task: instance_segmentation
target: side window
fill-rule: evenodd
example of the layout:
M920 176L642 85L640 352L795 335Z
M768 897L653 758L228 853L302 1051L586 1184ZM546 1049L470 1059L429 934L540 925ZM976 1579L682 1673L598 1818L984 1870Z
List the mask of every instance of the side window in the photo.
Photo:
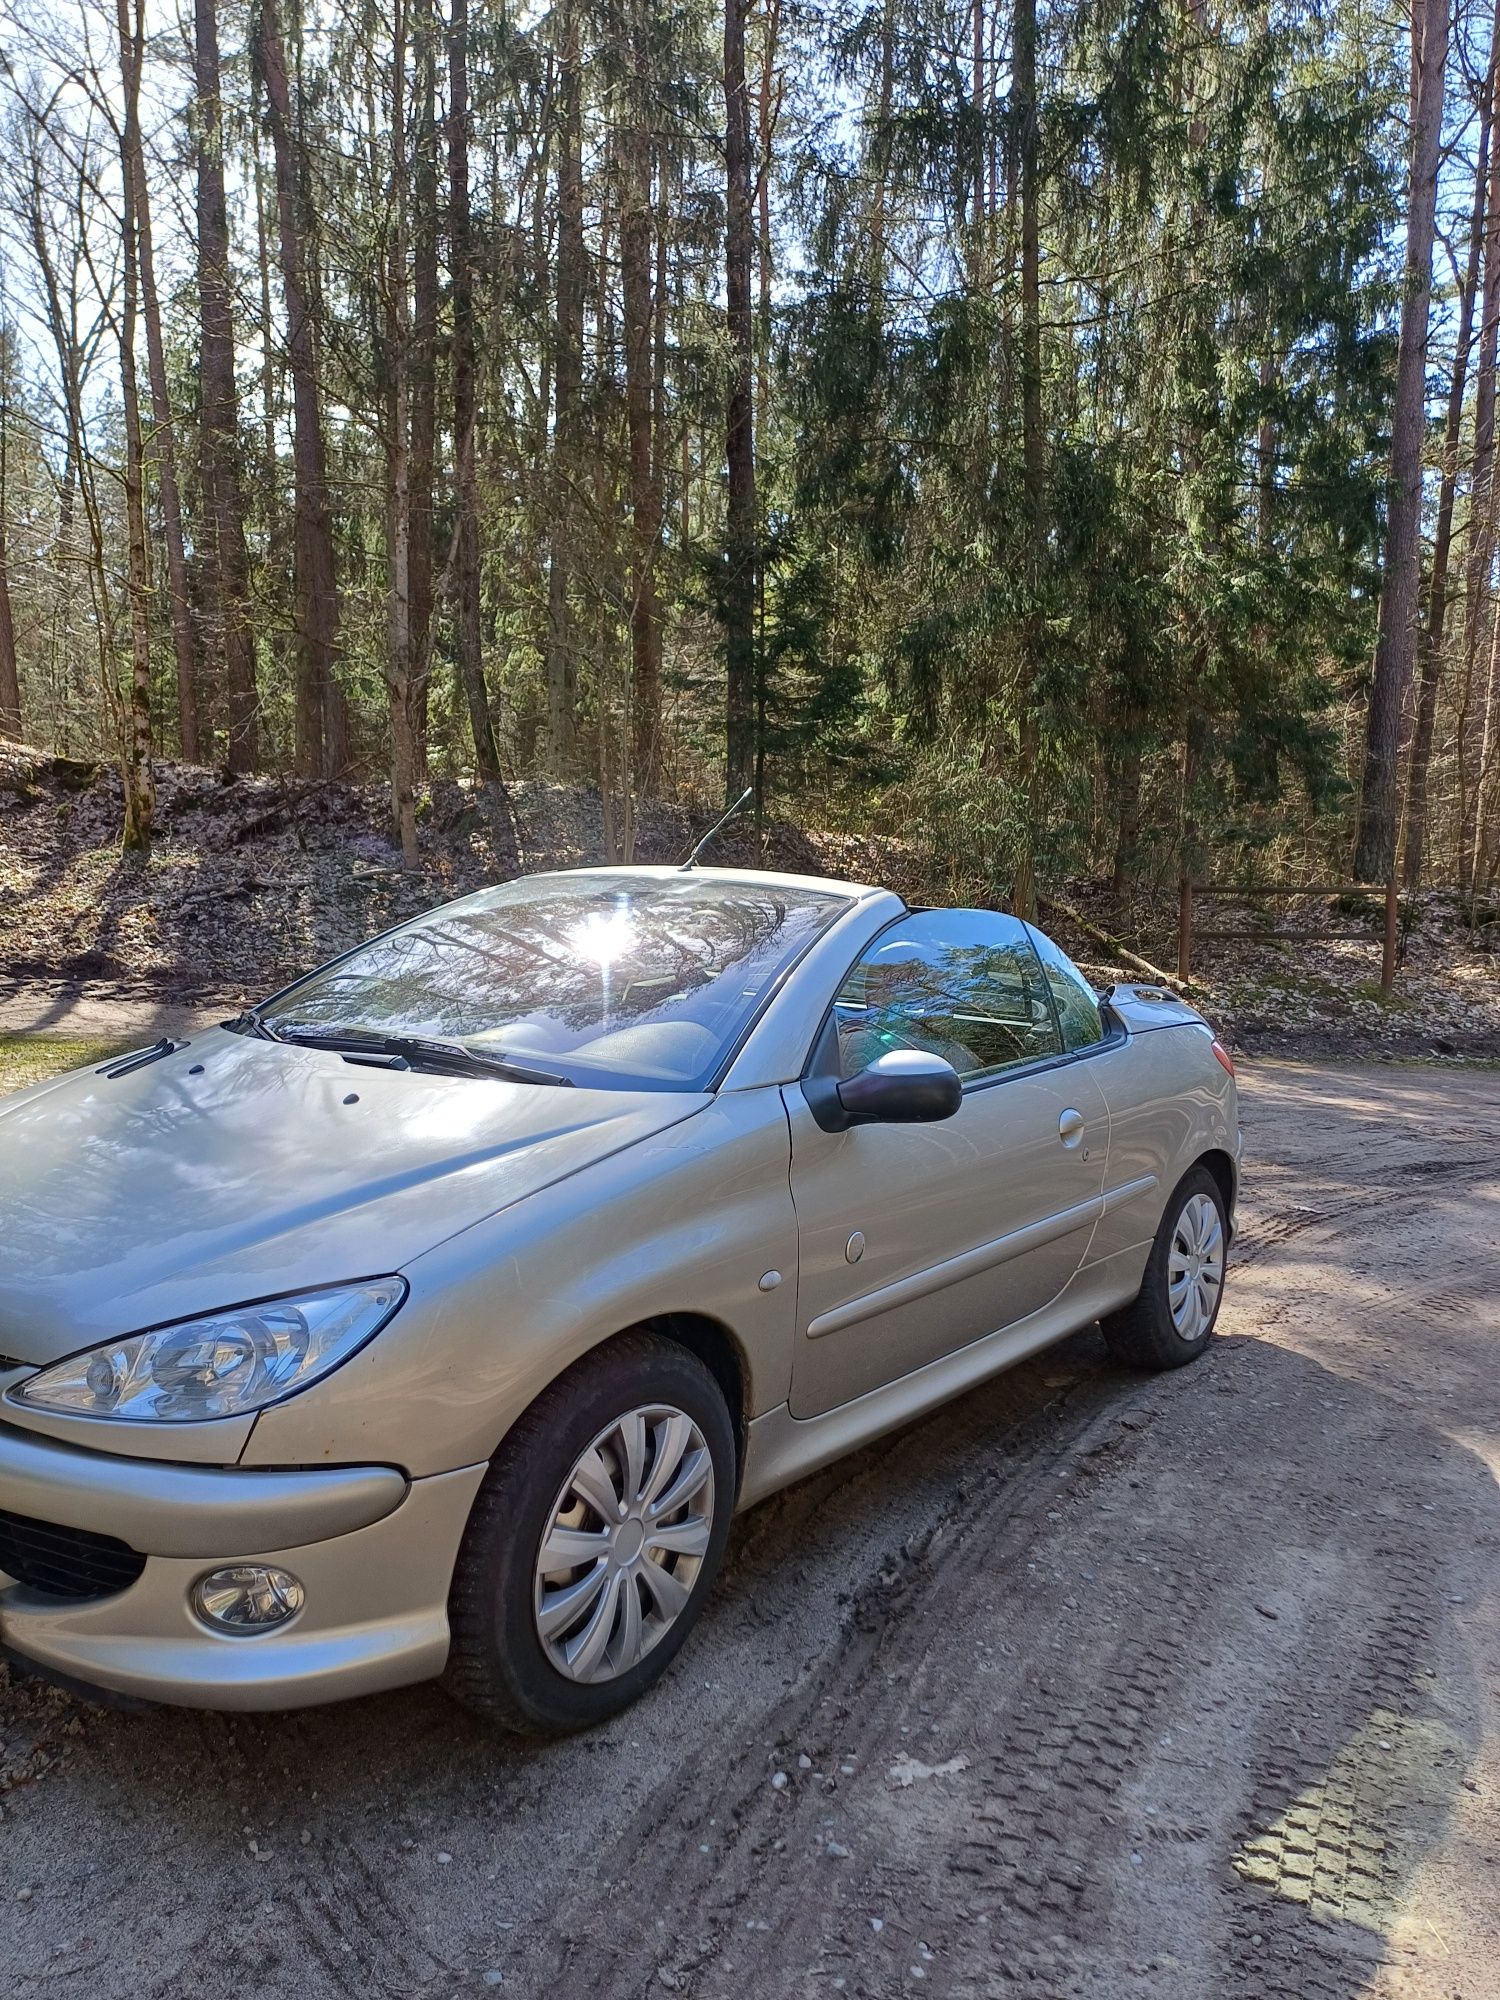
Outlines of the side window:
M1070 1052L1091 1046L1105 1038L1105 1028L1095 993L1068 957L1048 938L1033 927L1029 927L1029 934L1038 954L1058 1015L1066 1047Z
M1023 924L1008 916L973 910L935 910L912 915L881 935L850 974L834 1005L842 1076L857 1074L890 1050L919 1050L943 1056L964 1078L976 1078L1062 1052L1057 1026L1039 961Z

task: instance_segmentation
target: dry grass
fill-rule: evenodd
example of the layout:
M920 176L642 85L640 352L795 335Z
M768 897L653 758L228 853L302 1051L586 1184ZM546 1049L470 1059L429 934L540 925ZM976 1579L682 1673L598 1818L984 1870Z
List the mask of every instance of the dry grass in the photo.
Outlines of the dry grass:
M123 1045L118 1040L21 1034L0 1036L0 1098L66 1071L103 1062L120 1051Z

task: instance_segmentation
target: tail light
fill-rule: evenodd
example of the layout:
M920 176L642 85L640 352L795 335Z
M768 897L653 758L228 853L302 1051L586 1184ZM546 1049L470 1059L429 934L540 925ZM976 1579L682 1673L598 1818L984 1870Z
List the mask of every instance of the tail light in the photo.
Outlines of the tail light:
M1231 1077L1235 1077L1235 1067L1232 1059L1228 1051L1218 1039L1214 1038L1211 1044L1213 1054L1221 1066Z

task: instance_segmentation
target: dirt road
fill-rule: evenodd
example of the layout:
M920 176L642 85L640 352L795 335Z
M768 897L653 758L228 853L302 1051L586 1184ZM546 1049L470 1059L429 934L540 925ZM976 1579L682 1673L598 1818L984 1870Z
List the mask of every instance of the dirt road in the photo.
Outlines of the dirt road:
M1091 1333L763 1507L740 1523L717 1600L662 1691L603 1734L540 1750L493 1741L427 1689L283 1719L115 1714L0 1680L0 1993L115 2000L503 1993L556 1996L1085 1995L1103 2000L1354 2000L1354 1995L1494 2000L1500 1984L1500 1073L1370 1067L1336 1072L1260 1064L1245 1081L1248 1189L1221 1337L1199 1365L1166 1379L1126 1377Z

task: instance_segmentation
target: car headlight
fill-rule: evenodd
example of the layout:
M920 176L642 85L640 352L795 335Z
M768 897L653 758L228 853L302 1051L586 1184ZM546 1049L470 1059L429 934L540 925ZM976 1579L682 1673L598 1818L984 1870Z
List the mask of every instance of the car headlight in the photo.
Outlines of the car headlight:
M317 1380L348 1358L389 1320L406 1296L407 1286L398 1276L262 1302L164 1326L83 1352L46 1369L9 1391L9 1399L24 1406L72 1416L156 1422L186 1422L233 1417L256 1411Z

